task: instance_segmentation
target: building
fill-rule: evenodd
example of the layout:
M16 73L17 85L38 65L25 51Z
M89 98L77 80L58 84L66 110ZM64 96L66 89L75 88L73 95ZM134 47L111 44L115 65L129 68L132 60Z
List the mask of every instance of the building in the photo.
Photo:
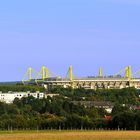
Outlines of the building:
M4 93L0 92L0 101L2 102L9 103L13 103L14 99L17 98L21 99L23 97L27 97L32 96L36 98L42 99L44 97L44 93L41 93L38 91L34 93L28 92L30 91L26 92L15 92L9 91L8 93Z
M103 117L107 120L111 120L112 118L112 116L108 116L106 115Z
M76 105L80 104L78 105L82 105L86 108L89 108L94 107L100 109L98 108L102 109L105 109L107 113L111 113L114 106L114 103L113 103L109 101L73 101L71 102Z
M137 72L133 73L132 72L131 66L128 66L123 69L116 74L110 75L104 75L103 72L102 68L99 69L99 75L83 77L84 76L78 77L74 76L73 74L73 70L72 66L70 66L66 76L67 77L63 77L59 76L47 68L47 67L43 66L41 69L41 72L34 73L35 70L31 68L28 68L27 72L24 74L27 75L23 78L22 82L25 84L34 84L43 85L48 91L58 86L65 87L63 88L68 88L70 87L76 89L76 88L95 89L93 90L100 89L120 89L124 88L135 87L136 89L140 89L140 79L138 76L138 75L140 71L139 69Z

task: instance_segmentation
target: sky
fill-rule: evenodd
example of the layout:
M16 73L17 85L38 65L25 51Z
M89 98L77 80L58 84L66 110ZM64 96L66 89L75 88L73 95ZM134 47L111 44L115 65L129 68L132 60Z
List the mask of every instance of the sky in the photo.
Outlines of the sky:
M140 17L139 19L140 11L140 0L66 0L5 0L0 2L0 74L0 81L18 81L23 79L28 67L31 67L37 71L40 71L42 65L44 65L59 75L65 76L68 70L69 65L73 65L73 72L75 76L83 76L98 75L99 67L102 67L105 75L108 75L116 73L128 65L132 66L134 72L140 69Z

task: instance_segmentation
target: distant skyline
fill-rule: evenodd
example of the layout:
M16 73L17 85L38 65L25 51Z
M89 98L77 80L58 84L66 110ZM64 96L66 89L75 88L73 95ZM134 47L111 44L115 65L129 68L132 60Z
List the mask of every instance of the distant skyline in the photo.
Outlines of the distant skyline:
M23 77L28 67L32 67L39 71L42 65L46 66L59 75L65 76L67 72L69 65L73 65L73 71L75 76L82 76L97 75L98 73L99 67L102 67L106 75L114 74L128 65L132 66L134 72L140 69L140 62L139 58L140 54L140 17L139 19L140 11L140 0L66 0L21 0L23 1L15 0L6 0L4 1L0 1L0 48L1 52L0 57L0 81L13 81L22 80Z

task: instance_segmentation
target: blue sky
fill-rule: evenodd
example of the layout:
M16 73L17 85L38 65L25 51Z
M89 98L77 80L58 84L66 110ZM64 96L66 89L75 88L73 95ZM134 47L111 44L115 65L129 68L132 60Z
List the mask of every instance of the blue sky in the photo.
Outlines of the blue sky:
M66 0L17 0L5 0L0 2L0 48L1 52L0 57L0 81L10 81L21 80L28 67L32 67L39 71L42 65L48 66L51 70L60 75L65 76L66 73L70 64L72 64L74 69L74 74L78 76L97 75L99 67L103 67L105 75L113 74L117 72L121 69L128 65L132 65L134 72L140 68L140 62L139 58L140 54L140 1L138 0Z

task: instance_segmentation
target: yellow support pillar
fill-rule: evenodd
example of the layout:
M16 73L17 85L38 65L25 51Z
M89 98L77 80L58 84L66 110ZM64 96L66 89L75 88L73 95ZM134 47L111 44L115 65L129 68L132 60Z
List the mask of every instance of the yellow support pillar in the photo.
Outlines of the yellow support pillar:
M125 73L125 77L128 78L129 74L128 66L127 68L126 66Z
M131 66L127 66L129 67L126 67L125 77L129 79L127 80L131 80L132 76L132 73Z
M42 76L42 80L46 79L45 78L45 71L46 67L44 65L41 70Z
M50 69L46 68L46 78L50 77L49 76L49 70Z
M29 81L32 80L32 68L30 68L32 67L28 68L28 79Z
M72 64L69 68L69 72L70 78L69 76L71 82L73 79L73 71Z
M101 67L99 70L99 77L103 77L103 69Z
M132 73L131 66L128 66L128 72L129 70L128 74L128 78L130 81L132 77Z

